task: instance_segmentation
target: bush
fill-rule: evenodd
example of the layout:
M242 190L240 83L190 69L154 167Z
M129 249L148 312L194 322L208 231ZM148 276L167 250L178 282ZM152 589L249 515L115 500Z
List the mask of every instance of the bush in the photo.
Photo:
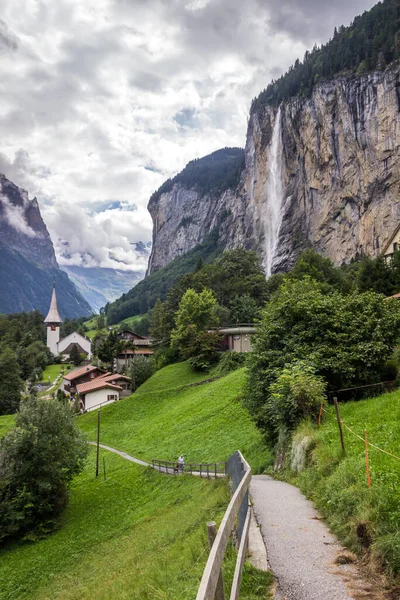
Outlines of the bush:
M153 375L156 370L156 364L154 358L147 358L141 355L138 355L133 358L132 364L130 370L130 376L132 380L132 390L134 391L148 379Z
M232 351L228 351L223 353L221 357L218 365L215 370L215 376L224 376L230 372L240 368L244 366L246 362L246 354Z
M299 361L289 365L285 366L274 383L269 387L269 394L262 411L264 427L268 432L271 441L275 443L281 431L292 431L304 418L316 416L321 406L325 401L326 382L320 377L315 374L315 367L305 362Z
M35 400L30 398L21 402L20 412L16 415L15 426L0 441L0 541L12 537L21 537L25 539L35 539L53 530L57 524L59 516L67 504L68 496L68 485L72 478L82 470L88 449L82 433L76 425L71 409L56 400Z
M391 355L400 330L400 303L394 300L386 300L380 295L373 292L355 293L343 295L337 291L327 294L322 291L320 284L306 277L300 281L286 281L272 297L263 312L261 322L254 337L253 350L249 363L249 373L246 396L248 407L254 416L258 417L268 395L271 384L275 382L285 364L307 359L316 367L316 373L325 378L331 390L378 382L384 365Z

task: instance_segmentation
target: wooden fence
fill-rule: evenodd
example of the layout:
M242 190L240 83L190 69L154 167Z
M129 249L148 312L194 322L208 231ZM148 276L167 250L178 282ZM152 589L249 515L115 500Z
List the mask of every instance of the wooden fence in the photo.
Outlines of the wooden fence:
M194 463L184 464L183 467L176 462L152 459L152 465L154 469L170 474L177 474L185 473L198 475L202 477L215 478L227 475L226 474L226 465L224 462L212 463Z
M239 545L237 559L230 596L230 600L238 600L243 568L248 546L248 539L250 520L250 514L248 494L251 478L251 468L240 452L239 450L226 462L226 470L232 479L232 497L212 545L197 595L196 600L225 600L221 569L228 542L237 518L238 518L238 537Z

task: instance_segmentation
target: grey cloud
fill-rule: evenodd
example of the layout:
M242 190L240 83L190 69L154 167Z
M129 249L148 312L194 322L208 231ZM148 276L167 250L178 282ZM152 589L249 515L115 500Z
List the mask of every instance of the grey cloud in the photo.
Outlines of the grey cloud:
M0 52L2 51L9 50L13 51L17 50L18 46L18 40L17 36L10 31L6 22L0 19Z
M332 35L335 26L348 25L355 17L376 4L376 0L354 0L350 2L346 0L304 0L268 0L270 25L272 29L286 33L296 39L312 45L316 42L320 43L328 40ZM265 5L264 0L258 0L261 11Z

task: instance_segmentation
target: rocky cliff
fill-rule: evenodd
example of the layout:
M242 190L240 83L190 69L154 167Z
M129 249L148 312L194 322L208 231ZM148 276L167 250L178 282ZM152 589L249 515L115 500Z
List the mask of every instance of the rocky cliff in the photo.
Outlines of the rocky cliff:
M280 107L263 106L253 111L250 117L245 152L245 165L238 185L211 199L178 182L166 193L162 194L149 206L154 224L153 252L149 263L149 271L159 268L198 244L213 227L219 226L219 244L228 248L239 246L258 249L266 266L271 248L271 236L277 236L271 256L272 271L288 269L302 249L312 247L338 264L349 261L358 254L377 255L384 247L400 222L400 164L399 160L400 136L400 65L394 64L388 68L360 76L340 76L315 86L309 98L294 98L283 102ZM274 177L280 179L279 186L270 179Z
M36 198L30 202L27 192L19 188L0 173L0 280L1 284L0 305L0 312L11 313L38 309L46 315L50 301L53 282L56 282L61 316L71 318L91 314L91 308L78 292L66 274L59 269L51 239L41 215Z

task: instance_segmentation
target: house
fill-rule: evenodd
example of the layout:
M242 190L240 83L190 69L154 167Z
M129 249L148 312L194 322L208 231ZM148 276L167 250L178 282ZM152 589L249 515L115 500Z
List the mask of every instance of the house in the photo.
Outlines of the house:
M62 388L65 393L71 394L75 394L77 390L77 386L80 384L90 382L105 374L104 370L96 366L90 365L85 365L77 368L64 375L63 379Z
M400 249L400 224L399 224L383 249L382 253L386 261L390 261L393 257L394 253Z
M227 350L239 352L252 352L252 347L251 338L257 329L253 326L239 326L235 327L218 328L218 332L224 336L224 345Z
M148 358L152 356L154 353L152 349L148 347L135 347L135 349L127 348L122 350L117 356L115 360L115 369L119 374L124 370L126 371L132 363L134 356L144 356Z
M132 382L130 378L124 375L117 373L107 373L101 376L95 381L106 381L121 388L120 397L124 397L128 396L132 394Z
M81 383L76 386L77 393L79 394L82 404L82 409L89 411L97 407L105 405L119 400L120 394L123 390L120 386L106 380L107 378L98 377L95 379L85 383Z
M115 370L121 373L123 369L127 370L135 356L142 356L149 357L153 355L153 350L151 347L152 342L150 337L141 336L135 333L126 327L118 332L119 339L125 343L125 346L118 355L115 360Z
M47 329L47 345L53 355L58 356L60 355L69 358L72 347L76 346L80 354L84 354L89 361L92 356L90 339L83 336L77 332L73 332L66 337L67 338L60 339L60 325L62 322L58 309L55 285L54 283L49 311L44 321Z

